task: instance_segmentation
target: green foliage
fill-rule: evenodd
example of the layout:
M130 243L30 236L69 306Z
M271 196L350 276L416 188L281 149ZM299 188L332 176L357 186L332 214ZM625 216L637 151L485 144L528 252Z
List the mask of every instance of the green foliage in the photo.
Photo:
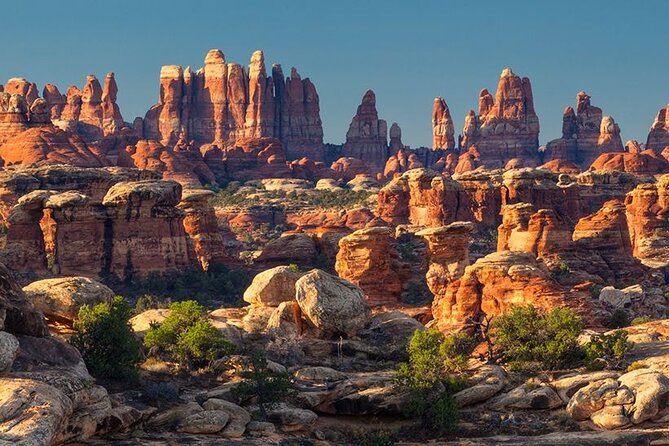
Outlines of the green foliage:
M77 321L72 324L75 332L70 341L81 353L88 369L93 376L104 378L135 380L137 375L136 367L140 357L140 347L128 322L132 310L121 296L116 296L110 304L102 303L92 307L84 305L80 308Z
M239 305L242 301L241 296L250 282L250 278L246 272L231 270L221 264L211 264L207 272L199 269L191 269L179 272L174 271L161 273L157 272L152 272L141 278L135 279L129 282L122 282L108 277L105 281L108 285L133 301L137 300L143 296L150 295L158 302L163 301L180 301L188 299L194 299L202 303L213 302L223 302L229 305Z
M618 308L612 314L607 324L608 328L614 329L626 327L630 325L630 318L628 314L624 309Z
M133 314L139 314L151 309L165 308L169 305L169 301L162 300L152 294L145 294L140 296L135 303Z
M508 313L499 317L492 322L493 336L495 344L511 367L517 370L530 369L556 369L571 366L578 362L582 353L577 341L583 326L581 319L568 308L555 308L548 314L539 313L532 305L525 307L515 307Z
M264 352L257 350L251 355L248 369L241 373L243 380L232 391L234 396L239 402L252 398L254 398L258 406L261 419L266 419L268 410L278 403L287 400L292 397L295 392L289 377L287 373L279 374L272 374L268 368L267 361Z
M445 336L436 330L432 329L424 331L417 330L412 337L407 348L409 356L409 361L399 365L395 377L396 385L409 393L409 400L405 408L406 415L414 417L420 417L423 423L427 427L450 433L457 425L457 410L451 395L461 389L463 382L455 373L463 371L475 344L473 340L462 334Z
M401 297L402 302L412 305L422 305L430 303L434 297L423 280L410 280L405 285Z
M590 293L592 298L594 299L598 299L602 289L604 288L600 285L594 284L590 287Z
M623 361L625 354L633 347L633 343L627 341L627 332L623 330L617 330L609 335L605 334L601 334L593 336L585 348L585 364L588 369L593 370L600 370L606 368L619 368Z
M351 444L358 446L391 446L394 444L391 433L385 430L374 430L370 431L363 428L363 429L358 428L351 431Z
M160 351L166 353L184 367L191 368L204 366L218 359L234 352L234 345L224 339L222 334L206 319L206 310L195 301L174 302L169 306L170 314L160 325L150 327L144 339L144 345L149 348L156 348Z
M632 325L632 326L644 324L651 321L652 319L648 316L640 316L631 320L630 325Z
M289 263L289 267L292 271L296 272L299 272L299 266L297 264L293 263L291 263L290 265Z
M633 361L627 368L627 372L630 372L639 369L648 368L650 367L646 364L645 364L640 361Z

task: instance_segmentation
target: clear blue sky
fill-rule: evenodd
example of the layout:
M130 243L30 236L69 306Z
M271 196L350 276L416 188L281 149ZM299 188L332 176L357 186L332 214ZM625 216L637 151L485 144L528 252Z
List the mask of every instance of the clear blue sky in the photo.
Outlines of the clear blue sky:
M343 143L348 125L366 88L375 90L380 117L400 123L405 144L415 146L431 144L431 107L435 95L446 97L459 133L466 112L477 106L478 93L484 86L494 91L500 71L506 66L533 81L535 104L541 123L541 143L560 136L562 109L573 104L578 90L586 90L607 115L613 116L622 128L623 138L644 140L657 110L669 101L669 1L584 0L538 1L344 1L293 0L267 1L55 1L34 0L3 5L0 39L1 44L0 83L13 76L22 76L38 83L40 90L46 81L57 84L63 93L70 84L83 85L86 74L91 73L102 79L107 71L115 71L119 88L119 103L126 122L143 113L158 99L158 77L161 64L200 65L209 48L222 48L228 61L247 64L252 50L264 49L267 63L281 62L286 74L295 65L303 77L311 77L319 91L326 142Z

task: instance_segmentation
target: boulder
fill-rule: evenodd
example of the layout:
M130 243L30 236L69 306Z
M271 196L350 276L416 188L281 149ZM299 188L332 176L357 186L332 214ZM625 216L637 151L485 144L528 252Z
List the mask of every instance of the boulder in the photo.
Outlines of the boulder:
M11 334L0 330L0 376L1 376L9 372L18 353L19 347L19 341Z
M92 307L100 303L111 303L115 294L110 288L92 279L85 277L61 277L63 278L46 279L33 282L22 289L39 310L43 312L47 317L70 323L77 319L80 308L84 305Z
M494 365L482 365L469 380L473 385L458 392L453 395L454 400L458 407L465 407L485 401L491 398L503 389L507 382L507 378L505 372L501 367Z
M370 316L370 309L364 300L364 294L360 288L338 277L329 274L321 270L315 269L308 272L296 282L296 299L303 313L315 327L331 335L340 335L353 336L369 322Z
M292 408L282 404L269 410L267 415L269 421L279 426L279 429L285 432L291 432L305 430L311 427L316 421L318 417L314 411L302 409Z
M225 438L240 438L244 433L247 426L251 420L251 414L245 409L235 404L225 400L211 398L203 403L203 408L208 411L223 411L229 416L229 420L219 435Z
M290 267L286 266L279 266L259 273L255 276L250 286L245 290L243 300L254 305L259 305L275 307L284 302L294 301L295 297L295 282L300 278L301 274Z
M214 434L220 432L226 425L230 417L226 411L218 410L205 410L194 414L193 414L180 421L177 427L177 431L194 434Z

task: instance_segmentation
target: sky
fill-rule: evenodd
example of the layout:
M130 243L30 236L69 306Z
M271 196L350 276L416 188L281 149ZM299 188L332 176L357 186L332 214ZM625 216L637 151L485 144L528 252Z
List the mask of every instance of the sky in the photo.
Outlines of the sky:
M109 70L115 72L119 89L118 102L126 122L143 115L158 99L160 66L174 64L199 68L208 49L221 48L227 61L247 65L253 50L264 49L266 65L281 63L286 74L295 65L302 77L310 77L317 87L326 142L343 143L351 119L365 91L371 88L376 93L379 116L390 124L396 121L402 129L404 143L414 147L431 145L431 110L435 95L446 99L459 133L468 110L477 108L479 91L484 87L494 92L502 68L511 67L516 74L531 78L536 110L541 123L540 143L560 137L563 108L574 104L577 91L585 90L606 115L613 116L621 127L623 140L634 139L644 142L657 111L669 102L669 55L667 51L669 0L583 0L425 1L309 0L255 1L164 0L156 1L33 0L2 5L0 84L12 77L24 77L38 84L55 83L63 93L69 85L84 86L86 74L95 74L101 81Z

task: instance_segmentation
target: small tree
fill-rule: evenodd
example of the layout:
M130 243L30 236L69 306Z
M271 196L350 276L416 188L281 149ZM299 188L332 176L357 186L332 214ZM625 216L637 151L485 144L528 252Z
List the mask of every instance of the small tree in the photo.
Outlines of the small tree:
M169 307L171 313L160 325L152 326L148 331L144 339L144 345L149 348L155 348L169 355L182 366L187 368L200 367L210 364L215 360L234 352L234 345L227 341L220 332L206 318L206 310L201 305L194 301L173 302Z
M254 397L258 405L261 419L266 419L268 410L278 403L286 400L292 396L294 392L289 376L285 373L276 374L272 374L268 368L267 361L264 352L257 350L251 355L248 369L241 373L243 380L240 384L233 388L233 395L240 401Z
M395 378L396 384L399 388L408 392L409 400L405 408L405 414L409 416L420 417L423 423L427 427L447 432L454 430L457 424L457 410L451 395L461 388L462 381L457 374L465 369L467 362L475 344L473 340L462 334L453 334L446 337L437 330L432 329L424 331L415 331L407 348L409 356L409 361L399 365Z
M588 369L593 370L600 370L606 368L620 368L624 359L625 354L633 347L633 343L627 341L627 332L623 330L617 330L610 335L602 334L593 336L585 348L585 364Z
M110 304L102 303L91 307L85 304L80 308L77 319L73 325L75 332L70 341L80 352L89 370L93 376L104 378L135 380L137 376L137 364L140 358L140 346L128 322L132 310L121 296L116 296Z
M531 305L524 307L515 307L508 313L498 317L493 323L493 336L494 342L503 355L503 359L507 361L512 368L519 369L555 369L569 366L578 363L582 357L582 350L577 342L583 326L581 319L568 308L555 308L547 314L540 313Z

